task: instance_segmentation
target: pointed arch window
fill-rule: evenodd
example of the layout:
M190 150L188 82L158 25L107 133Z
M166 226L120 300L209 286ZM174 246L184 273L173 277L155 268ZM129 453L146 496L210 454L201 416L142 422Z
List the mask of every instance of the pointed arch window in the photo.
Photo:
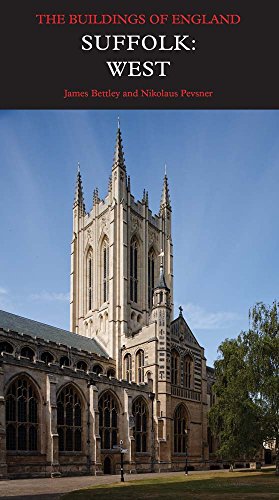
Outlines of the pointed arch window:
M102 256L101 254L102 262L102 296L103 302L107 302L109 297L109 246L108 241L109 240L105 239L102 248Z
M188 355L187 354L184 360L184 387L189 388L189 390L192 386L192 367L193 363L192 358Z
M186 449L187 431L187 415L185 407L181 404L176 408L174 415L174 453L186 453Z
M6 396L6 444L7 450L16 451L37 451L38 449L39 420L38 416L39 412L39 402L38 395L33 383L26 376L20 376L9 387Z
M87 303L88 311L92 311L93 301L93 253L91 248L88 253L87 260L87 268L86 272L87 286Z
M175 385L176 385L180 384L179 377L179 371L180 357L177 351L175 350L174 349L171 353L171 383Z
M134 431L135 445L135 452L147 452L147 423L148 419L147 410L147 406L144 400L140 397L135 400L132 406L132 413L134 417L135 421Z
M152 249L149 253L148 258L148 306L150 310L152 307L153 301L153 297L155 282L155 254L153 250Z
M137 352L136 356L136 360L137 376L137 383L141 383L144 382L144 351L141 349Z
M131 240L130 249L130 300L136 303L138 302L138 250L139 250L138 246L138 242L136 238L135 237Z
M74 386L68 385L59 393L57 400L57 427L59 439L59 451L67 451L78 452L82 450L82 405L80 397Z
M125 355L124 360L124 379L128 381L128 382L132 381L132 357L129 353Z
M118 420L119 410L118 405L116 400L110 392L105 392L99 400L98 409L99 407L99 430L101 438L101 449L113 449L113 446L117 445L118 441Z

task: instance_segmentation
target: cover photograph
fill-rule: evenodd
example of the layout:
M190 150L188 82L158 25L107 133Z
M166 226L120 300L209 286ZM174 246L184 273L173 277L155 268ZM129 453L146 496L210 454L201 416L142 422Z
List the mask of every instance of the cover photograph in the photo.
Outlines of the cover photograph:
M279 148L278 79L276 67L276 13L270 0L262 7L249 1L149 2L30 1L13 1L3 7L2 75L0 82L1 247L0 256L0 497L20 499L137 498L225 498L229 500L278 498L279 492L279 415L278 218Z

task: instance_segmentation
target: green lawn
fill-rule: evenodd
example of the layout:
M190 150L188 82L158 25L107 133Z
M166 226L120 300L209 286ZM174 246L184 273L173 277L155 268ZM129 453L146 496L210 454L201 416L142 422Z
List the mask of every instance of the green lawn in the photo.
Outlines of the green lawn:
M204 500L208 499L213 500L221 498L224 500L243 500L247 499L264 500L274 499L279 500L279 477L275 475L274 471L268 471L264 472L220 472L197 474L186 476L184 474L173 476L151 479L146 479L130 481L108 485L97 486L70 493L63 496L63 500L88 500L93 499L99 500L112 498L110 500L126 500L155 499L162 500L175 499Z

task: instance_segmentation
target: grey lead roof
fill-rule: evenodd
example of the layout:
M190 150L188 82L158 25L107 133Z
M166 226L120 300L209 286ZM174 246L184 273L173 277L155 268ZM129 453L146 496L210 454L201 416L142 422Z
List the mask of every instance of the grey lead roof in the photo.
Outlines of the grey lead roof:
M72 333L68 331L51 326L13 314L0 310L0 328L7 330L11 330L18 333L22 333L34 337L40 338L44 340L62 344L67 346L86 351L89 353L93 353L108 358L108 355L95 339L88 338L78 334Z

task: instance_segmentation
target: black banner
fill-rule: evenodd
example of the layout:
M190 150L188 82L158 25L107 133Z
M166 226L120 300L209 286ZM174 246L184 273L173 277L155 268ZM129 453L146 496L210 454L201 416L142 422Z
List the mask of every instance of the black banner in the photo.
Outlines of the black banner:
M239 1L194 1L184 2L175 0L125 1L117 0L81 1L27 1L9 0L1 3L1 58L2 62L0 108L5 109L49 109L53 108L74 109L142 108L151 109L217 109L228 108L251 109L276 109L279 104L278 94L277 17L275 1L255 2L251 0Z

